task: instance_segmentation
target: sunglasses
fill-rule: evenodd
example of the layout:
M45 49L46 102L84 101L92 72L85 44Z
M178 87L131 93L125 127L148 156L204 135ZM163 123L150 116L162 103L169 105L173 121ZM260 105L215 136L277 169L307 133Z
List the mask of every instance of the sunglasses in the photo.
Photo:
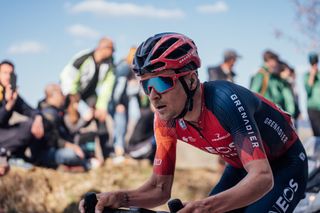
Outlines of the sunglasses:
M141 84L146 95L150 95L152 89L154 89L158 94L162 94L167 92L171 90L175 87L176 83L176 80L180 77L190 74L190 72L186 72L184 73L175 74L169 75L161 75L143 80L140 81Z

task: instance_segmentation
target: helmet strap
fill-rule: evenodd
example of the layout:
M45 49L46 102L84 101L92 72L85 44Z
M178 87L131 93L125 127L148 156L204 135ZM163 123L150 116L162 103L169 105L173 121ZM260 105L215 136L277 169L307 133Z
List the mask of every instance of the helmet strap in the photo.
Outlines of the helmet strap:
M193 98L196 91L199 85L199 81L197 81L197 85L195 89L194 90L190 90L184 78L182 77L180 77L179 80L181 83L184 89L187 96L187 97L184 108L183 109L180 114L176 117L175 117L176 119L181 118L182 118L186 115L188 111L192 111L193 107Z

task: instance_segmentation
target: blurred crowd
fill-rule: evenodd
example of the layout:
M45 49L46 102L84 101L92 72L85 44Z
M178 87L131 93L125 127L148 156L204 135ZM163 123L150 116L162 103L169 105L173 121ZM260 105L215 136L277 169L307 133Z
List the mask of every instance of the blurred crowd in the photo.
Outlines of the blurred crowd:
M127 55L117 63L114 62L114 42L106 37L101 39L92 51L82 51L74 56L61 72L59 82L48 84L44 92L44 98L39 101L37 108L33 108L20 95L14 63L8 60L3 60L0 65L0 176L8 172L10 164L22 164L25 168L33 165L69 171L87 171L101 166L107 158L111 158L114 163L123 163L127 157L138 159L147 159L153 162L156 146L153 134L153 111L147 97L141 92L139 81L131 71L132 62L136 49L135 47L130 48ZM295 121L300 117L300 111L296 86L296 75L293 67L271 50L266 50L262 56L262 65L250 79L250 89L255 92L274 102L279 107L290 114ZM313 52L308 55L310 66L304 76L304 83L307 96L307 105L307 109L314 136L320 136L320 97L320 77L318 65L318 54ZM237 74L234 70L234 66L241 57L235 50L229 49L224 52L222 63L216 66L208 67L208 81L222 80L233 81ZM17 122L14 118L16 113L23 115L25 119Z

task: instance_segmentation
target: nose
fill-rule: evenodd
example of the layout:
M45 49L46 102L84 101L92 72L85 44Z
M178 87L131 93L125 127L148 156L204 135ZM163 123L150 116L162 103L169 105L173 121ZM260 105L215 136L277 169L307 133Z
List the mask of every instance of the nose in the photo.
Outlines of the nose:
M155 89L151 87L152 88L149 88L151 91L149 96L150 100L154 100L162 98L161 97L161 96Z

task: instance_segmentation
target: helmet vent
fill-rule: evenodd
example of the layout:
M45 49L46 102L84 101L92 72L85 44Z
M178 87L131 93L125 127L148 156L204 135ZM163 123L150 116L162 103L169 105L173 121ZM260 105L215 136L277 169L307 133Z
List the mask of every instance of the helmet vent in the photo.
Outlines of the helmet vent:
M160 57L166 50L178 40L177 38L171 38L169 39L159 46L158 48L152 56L150 60L156 59Z
M164 62L156 62L158 63L148 65L148 66L143 69L150 71L151 72L154 70L162 67L166 65L165 64Z
M199 67L192 61L190 62L183 67L184 68L179 69L179 72L183 72L195 70Z
M188 52L192 47L188 44L183 44L183 45L179 47L169 54L166 58L169 59L176 59L181 57L187 54Z

